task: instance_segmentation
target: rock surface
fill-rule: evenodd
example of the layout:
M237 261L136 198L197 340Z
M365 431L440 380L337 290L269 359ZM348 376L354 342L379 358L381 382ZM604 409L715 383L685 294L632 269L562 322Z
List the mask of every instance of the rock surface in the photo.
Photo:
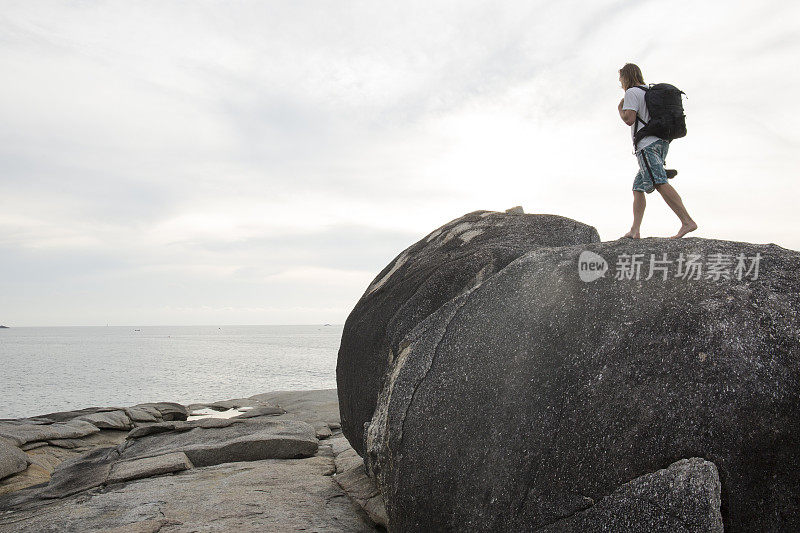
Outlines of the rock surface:
M632 479L660 470L682 458L703 457L717 466L721 480L721 511L726 531L800 531L800 314L800 253L774 246L692 238L627 240L533 250L455 298L426 318L401 342L389 368L368 433L367 463L385 497L390 530L529 530L545 527L586 509ZM710 263L717 253L730 258L760 256L760 275L714 279L711 269L698 278L676 276L679 259L696 255ZM606 259L611 271L593 282L582 282L577 268L583 251L590 251ZM645 260L640 279L613 276L616 264L637 253ZM672 270L645 280L650 258L673 258ZM372 391L371 383L340 382L356 390L340 390L341 398L357 398ZM368 334L383 327L383 315L377 314L372 322L361 314L359 325ZM409 298L414 286L401 285ZM358 434L347 435L356 448ZM388 280L383 289L393 292Z
M250 418L241 420L233 420L228 426L211 429L196 427L188 431L167 431L129 440L121 449L120 459L124 460L140 457L148 457L176 451L184 452L195 466L207 466L229 462L308 457L316 453L318 444L313 427L302 421Z
M127 414L125 410L117 410L106 412L100 412L79 417L78 420L86 421L92 424L99 429L109 429L128 430L132 428L133 424L131 419Z
M337 366L337 382L343 432L358 453L364 455L363 435L364 425L371 420L384 375L388 367L399 353L399 343L413 327L451 299L479 284L528 251L544 247L599 242L599 237L595 228L570 219L553 215L520 214L519 209L511 214L487 211L475 211L446 224L402 252L374 279L345 322Z
M24 420L20 421L0 421L0 437L4 438L16 445L21 446L27 443L37 441L45 441L55 439L61 439L78 438L99 432L98 428L90 422L77 420L60 423L40 423Z
M339 431L335 390L266 393L243 401L239 399L214 402L220 411L238 407L253 407L237 417L163 421L165 411L168 418L179 418L190 410L176 404L153 404L167 408L162 411L149 406L130 408L98 408L54 414L53 419L42 417L8 422L14 426L50 426L80 419L117 427L123 413L136 427L128 432L105 428L82 438L30 442L39 445L26 453L11 444L8 453L31 458L29 468L2 481L0 490L0 531L102 531L134 532L218 530L255 531L315 530L320 531L376 531L364 508L374 512L381 495L365 500L356 488L375 484L362 473L349 472L345 485L354 490L352 500L334 479L337 453L357 457ZM320 447L316 434L331 435L333 427L336 435ZM287 409L276 406L279 400Z
M332 457L312 457L305 459L273 460L232 463L188 470L172 475L153 477L107 487L19 509L12 514L0 514L0 533L26 533L95 531L185 533L200 531L273 532L286 531L368 532L376 530L326 472L332 469Z
M25 470L31 462L26 454L16 446L0 439L0 479Z
M194 467L184 452L172 452L162 455L131 460L119 461L113 465L105 483L117 483L130 480L143 478L186 470Z
M344 436L340 436L330 440L335 460L336 471L333 478L355 503L360 506L373 522L386 528L388 524L383 498L373 478L367 476L363 460L350 445Z
M699 458L680 460L663 470L641 476L625 484L587 509L557 521L538 531L542 533L705 533L723 533L723 525L720 510L720 483L717 471L714 464Z

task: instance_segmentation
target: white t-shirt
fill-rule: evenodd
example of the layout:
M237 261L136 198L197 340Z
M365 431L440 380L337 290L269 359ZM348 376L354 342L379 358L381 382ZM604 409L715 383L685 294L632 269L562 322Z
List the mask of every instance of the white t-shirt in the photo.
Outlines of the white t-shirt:
M639 88L633 87L625 91L623 106L623 110L634 110L642 120L649 123L650 117L645 102L645 91ZM639 141L636 147L637 151L660 139L655 136L646 136ZM645 126L638 119L631 127L631 135L633 141L634 132L638 125L638 130Z

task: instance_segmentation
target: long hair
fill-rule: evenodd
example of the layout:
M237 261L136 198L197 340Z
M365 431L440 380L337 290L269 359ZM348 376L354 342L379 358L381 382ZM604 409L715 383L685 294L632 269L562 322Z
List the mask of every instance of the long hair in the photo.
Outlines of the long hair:
M643 85L644 81L641 69L636 64L630 63L626 63L619 71L620 76L623 84L628 88L638 85Z

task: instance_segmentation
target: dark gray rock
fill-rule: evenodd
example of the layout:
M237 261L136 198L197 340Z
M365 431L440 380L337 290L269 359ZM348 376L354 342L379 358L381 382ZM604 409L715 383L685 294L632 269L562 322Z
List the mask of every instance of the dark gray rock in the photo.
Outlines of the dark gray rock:
M28 455L18 447L0 439L0 479L1 479L25 470L30 463Z
M161 414L160 418L165 421L182 421L187 419L190 411L184 406L180 404L172 402L150 402L148 403L137 404L134 408L150 411L153 409L157 410Z
M268 416L281 415L286 413L286 411L280 407L264 406L259 407L255 407L251 409L245 411L233 418L252 418L262 416Z
M697 458L679 460L663 470L641 476L625 484L587 509L553 523L537 531L545 533L723 533L723 525L720 510L720 483L717 471L713 463Z
M337 383L342 431L359 454L364 455L363 431L365 424L371 420L386 369L399 354L399 343L411 329L445 303L487 279L526 252L543 247L599 242L599 236L594 228L576 221L555 215L511 214L487 211L476 211L449 222L402 252L374 279L345 322L337 365Z
M119 451L114 447L95 449L75 457L66 460L57 466L52 474L48 485L37 495L43 499L62 498L102 484L106 481L113 463L119 459Z
M368 432L368 466L385 496L390 530L531 530L552 524L586 509L628 481L687 457L703 457L717 465L722 486L721 511L727 531L800 531L800 253L774 246L692 238L630 240L537 250L527 253L479 285L452 300L422 322L398 346ZM761 256L759 277L724 279L675 277L676 263L665 279L615 279L615 265L629 253L662 259L662 253L673 259L695 253L707 261L715 254ZM592 282L580 281L577 259L585 249L603 256L612 272ZM359 398L363 391L340 392L341 397Z

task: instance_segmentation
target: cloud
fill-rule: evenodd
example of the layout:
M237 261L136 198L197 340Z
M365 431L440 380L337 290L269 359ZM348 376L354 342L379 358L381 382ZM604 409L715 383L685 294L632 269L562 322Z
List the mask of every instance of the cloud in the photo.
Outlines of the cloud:
M775 96L796 93L800 76L788 68L800 45L794 26L800 7L779 1L756 4L676 2L666 11L658 2L512 2L498 6L476 1L389 4L360 1L333 6L309 2L105 2L101 3L7 2L0 20L0 65L8 82L0 85L0 272L0 320L17 324L174 323L340 321L377 272L408 245L447 221L475 209L504 209L521 203L528 212L557 213L596 225L604 239L620 236L630 223L630 184L636 170L627 131L616 116L617 70L626 60L640 63L650 81L671 81L686 91L689 136L671 146L669 162L681 170L675 184L701 227L700 236L768 242L800 249L793 195L797 190L794 168L800 137L789 121L799 112L793 99ZM672 234L676 220L659 200L651 196L643 230L649 234Z

